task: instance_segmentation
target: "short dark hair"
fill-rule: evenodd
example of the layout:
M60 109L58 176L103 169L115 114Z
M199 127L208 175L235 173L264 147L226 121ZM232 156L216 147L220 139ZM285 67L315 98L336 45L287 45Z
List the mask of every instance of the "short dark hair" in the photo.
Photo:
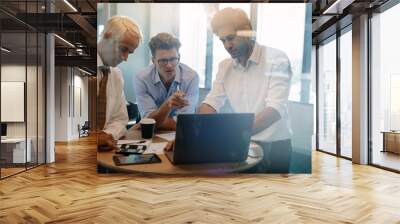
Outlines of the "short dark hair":
M152 37L149 43L149 45L151 52L154 58L156 50L160 49L164 49L166 50L174 48L175 48L178 52L181 45L179 39L168 33L160 33L153 37Z
M216 13L213 17L211 21L212 32L218 35L218 31L223 27L227 26L232 27L235 31L242 30L252 30L252 28L250 20L245 12L241 9L228 7L221 10Z

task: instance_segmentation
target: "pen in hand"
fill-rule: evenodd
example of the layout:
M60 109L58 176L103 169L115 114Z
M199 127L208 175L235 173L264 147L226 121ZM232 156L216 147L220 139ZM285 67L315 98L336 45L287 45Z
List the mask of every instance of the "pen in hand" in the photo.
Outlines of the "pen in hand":
M185 95L181 90L180 84L179 83L176 87L176 92L179 100L183 105L182 107L189 105L188 104L187 100L183 97L185 97Z

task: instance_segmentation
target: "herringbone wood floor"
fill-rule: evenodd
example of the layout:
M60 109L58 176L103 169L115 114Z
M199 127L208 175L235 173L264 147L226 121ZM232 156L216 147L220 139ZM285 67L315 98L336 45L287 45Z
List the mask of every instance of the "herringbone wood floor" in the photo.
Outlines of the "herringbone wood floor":
M375 168L366 166L353 165L348 161L317 152L313 153L313 175L232 175L220 177L182 177L144 176L120 174L96 174L96 152L94 139L86 138L85 139L67 144L57 144L56 156L57 160L55 164L40 167L7 179L0 181L0 223L173 223L356 223L400 223L400 175Z

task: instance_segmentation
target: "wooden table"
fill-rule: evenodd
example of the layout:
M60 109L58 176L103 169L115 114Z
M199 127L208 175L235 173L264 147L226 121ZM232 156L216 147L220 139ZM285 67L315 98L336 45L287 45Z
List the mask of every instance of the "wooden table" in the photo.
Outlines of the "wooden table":
M99 165L117 172L136 173L163 174L217 174L230 173L244 171L257 165L263 159L263 151L261 147L255 143L251 143L248 157L245 161L236 163L216 163L204 164L182 165L173 165L164 154L158 154L162 162L160 163L146 164L130 165L116 166L112 158L115 154L113 151L109 152L97 152L97 163ZM140 131L130 131L125 138L128 139L140 139ZM152 143L158 143L167 142L167 141L157 136L153 136Z

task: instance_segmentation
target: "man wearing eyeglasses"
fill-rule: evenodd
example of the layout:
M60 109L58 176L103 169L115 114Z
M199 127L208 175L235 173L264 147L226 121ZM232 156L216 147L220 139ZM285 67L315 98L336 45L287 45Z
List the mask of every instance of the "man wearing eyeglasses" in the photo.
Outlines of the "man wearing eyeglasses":
M116 149L116 141L124 135L126 131L126 125L128 122L128 117L125 98L123 90L123 80L121 71L116 66L122 62L127 60L129 55L133 53L140 43L142 36L139 26L132 20L128 17L122 16L114 16L108 20L102 33L101 38L97 45L97 125L97 140L98 150L101 151Z
M194 113L198 101L199 91L199 76L195 71L186 65L180 62L179 49L181 45L179 40L170 34L166 33L160 33L150 39L149 46L151 51L153 64L138 73L135 77L134 83L135 87L136 98L139 110L142 117L151 118L155 119L157 129L164 130L176 130L176 115L179 113Z
M284 173L289 172L292 147L291 142L291 133L288 120L287 104L292 73L289 60L285 53L277 49L260 45L254 40L255 35L252 30L251 22L244 11L240 9L225 8L215 14L211 22L213 32L218 36L231 58L226 59L221 62L212 89L199 108L199 113L217 113L224 104L227 99L234 111L240 113L255 113L252 140L257 142L262 146L264 153L264 158L258 167L258 172Z

